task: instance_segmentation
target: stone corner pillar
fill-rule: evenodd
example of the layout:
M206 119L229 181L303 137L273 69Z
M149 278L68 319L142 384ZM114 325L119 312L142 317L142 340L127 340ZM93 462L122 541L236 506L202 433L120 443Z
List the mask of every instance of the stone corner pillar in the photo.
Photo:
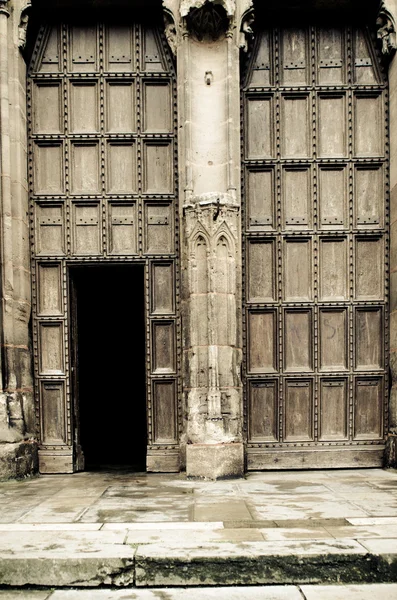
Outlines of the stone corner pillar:
M381 0L377 21L377 34L381 47L382 53L389 62L390 126L390 253L390 365L391 386L389 409L388 429L386 439L385 466L397 468L397 138L396 134L397 122L397 81L396 34L397 0Z
M180 192L180 213L182 237L181 262L181 305L183 348L183 397L185 421L182 445L186 451L186 472L188 477L210 479L243 476L244 470L243 419L241 369L242 357L241 294L240 157L240 107L239 52L246 44L245 36L252 33L245 17L253 4L250 0L163 0L167 38L177 57L178 89Z
M27 176L25 63L21 51L26 39L27 13L30 3L22 0L0 0L0 266L0 346L0 478L22 477L37 471L37 444L34 438L35 423L31 365L31 350L29 325L31 314L30 285L30 265Z

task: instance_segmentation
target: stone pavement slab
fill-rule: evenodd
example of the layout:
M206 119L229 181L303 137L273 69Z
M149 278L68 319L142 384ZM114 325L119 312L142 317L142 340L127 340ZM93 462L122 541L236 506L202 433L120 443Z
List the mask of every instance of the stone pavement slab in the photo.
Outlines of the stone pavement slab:
M370 584L368 585L363 585L317 586L300 586L305 600L397 600L397 584Z

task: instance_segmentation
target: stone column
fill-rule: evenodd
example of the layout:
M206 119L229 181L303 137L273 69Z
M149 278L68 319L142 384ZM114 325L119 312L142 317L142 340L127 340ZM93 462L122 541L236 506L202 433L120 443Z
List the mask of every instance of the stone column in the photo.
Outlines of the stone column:
M35 470L37 465L35 442L31 439L34 429L34 406L32 382L29 325L31 312L30 295L30 269L27 180L25 64L19 48L24 40L24 26L26 22L26 5L19 0L0 0L0 171L1 175L0 194L0 246L1 278L0 282L1 308L0 338L1 344L0 437L0 477L23 476ZM25 23L21 25L22 17Z
M241 365L242 358L241 325L241 236L240 213L240 120L239 52L241 4L252 4L247 2L200 0L164 0L164 4L172 13L174 24L167 29L173 32L177 55L179 132L179 159L181 182L180 197L182 232L182 321L184 364L183 382L184 386L186 465L187 476L213 479L231 476L241 476L244 471Z

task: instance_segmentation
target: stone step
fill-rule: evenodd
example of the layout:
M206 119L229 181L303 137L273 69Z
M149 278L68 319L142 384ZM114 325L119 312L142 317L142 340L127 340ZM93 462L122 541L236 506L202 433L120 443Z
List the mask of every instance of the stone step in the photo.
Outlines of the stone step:
M294 539L279 541L245 541L231 542L201 541L195 544L183 529L177 530L180 540L175 542L134 543L132 533L124 530L78 531L0 531L0 586L84 587L114 586L119 587L213 586L294 584L365 583L386 583L397 582L397 542L395 538L361 539Z

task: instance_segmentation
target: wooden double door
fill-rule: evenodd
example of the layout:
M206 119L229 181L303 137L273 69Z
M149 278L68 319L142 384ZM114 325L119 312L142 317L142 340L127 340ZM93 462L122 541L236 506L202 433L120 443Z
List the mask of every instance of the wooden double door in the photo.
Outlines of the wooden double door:
M71 472L84 466L84 441L96 437L102 448L90 449L91 462L101 455L100 462L112 462L112 444L118 440L113 430L127 420L132 424L119 434L128 438L123 451L131 454L114 460L135 465L136 443L143 444L147 470L174 471L179 469L179 419L177 399L179 382L178 269L178 228L176 194L176 125L175 105L176 87L174 67L161 27L148 26L142 19L134 23L56 23L43 26L39 31L28 74L29 170L32 239L33 307L37 423L40 442L40 471L45 472ZM80 370L90 363L90 355L99 357L88 377ZM97 320L82 342L84 324L94 315ZM111 354L120 353L120 360L115 363ZM102 447L109 447L108 461Z
M367 27L342 27L330 24L289 26L259 31L243 80L243 152L245 360L245 383L247 458L248 469L377 466L382 464L388 405L388 177L387 82L373 37Z

